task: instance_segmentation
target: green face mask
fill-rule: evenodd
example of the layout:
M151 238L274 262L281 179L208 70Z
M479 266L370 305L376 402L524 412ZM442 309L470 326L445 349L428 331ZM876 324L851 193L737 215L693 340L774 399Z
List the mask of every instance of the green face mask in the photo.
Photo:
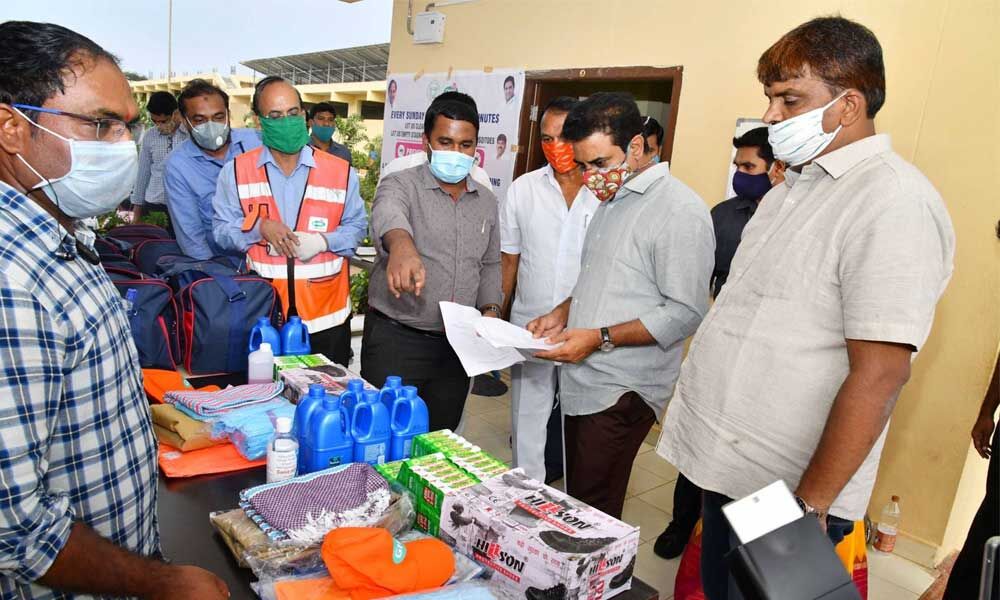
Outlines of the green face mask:
M265 146L286 154L296 154L308 143L309 135L304 116L288 116L277 118L261 118L262 140Z

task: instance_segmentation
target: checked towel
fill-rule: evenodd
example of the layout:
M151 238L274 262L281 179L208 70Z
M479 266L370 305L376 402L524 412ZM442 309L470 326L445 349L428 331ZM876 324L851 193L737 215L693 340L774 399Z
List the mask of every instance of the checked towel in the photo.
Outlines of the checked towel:
M167 392L164 398L164 402L185 408L196 417L208 417L217 416L242 407L270 401L282 393L284 385L281 381L275 383L243 385L230 387L219 391L210 392L190 390Z

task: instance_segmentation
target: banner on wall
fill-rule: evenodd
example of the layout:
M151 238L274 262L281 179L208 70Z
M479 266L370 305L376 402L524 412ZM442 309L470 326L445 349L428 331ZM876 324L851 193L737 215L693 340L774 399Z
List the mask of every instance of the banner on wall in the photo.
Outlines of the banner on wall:
M417 77L412 73L393 74L388 77L385 107L381 168L396 158L424 151L422 140L425 111L435 97L446 91L458 91L469 95L476 101L480 124L476 161L489 175L495 195L501 200L513 177L515 154L518 138L525 77L524 71L508 70L488 71L460 71L423 74Z

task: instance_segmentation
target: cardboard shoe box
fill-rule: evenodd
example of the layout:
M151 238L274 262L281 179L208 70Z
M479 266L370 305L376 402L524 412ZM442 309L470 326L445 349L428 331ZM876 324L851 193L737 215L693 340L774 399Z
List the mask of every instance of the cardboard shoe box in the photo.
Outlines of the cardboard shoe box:
M328 393L339 397L347 388L347 382L353 379L362 379L359 375L350 370L327 359L322 355L308 355L296 357L287 357L288 359L297 358L304 366L290 368L284 364L278 375L285 385L283 395L292 403L297 404L301 398L308 394L309 385L315 383L322 384ZM378 389L365 381L365 389L370 390Z
M552 597L593 600L612 597L629 589L639 544L639 529L611 517L557 490L530 479L518 468L444 497L440 516L438 536L493 571L490 583L495 593L504 598L532 598L546 592Z

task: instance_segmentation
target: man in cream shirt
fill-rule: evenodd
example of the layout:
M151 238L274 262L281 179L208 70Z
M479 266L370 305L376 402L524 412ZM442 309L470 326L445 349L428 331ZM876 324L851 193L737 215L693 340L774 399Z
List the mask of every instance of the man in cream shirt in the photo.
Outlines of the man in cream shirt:
M817 18L790 31L761 56L757 74L771 103L764 116L775 157L789 165L786 182L769 191L746 228L725 286L694 338L670 404L657 451L704 491L702 577L708 600L733 600L741 597L728 576L723 557L734 540L720 506L781 479L793 490L803 512L817 516L835 544L863 517L870 498L890 416L901 389L909 378L911 362L928 337L937 302L951 277L955 242L950 219L940 195L919 171L892 151L889 136L875 134L874 119L886 96L881 45L870 30L845 18Z

